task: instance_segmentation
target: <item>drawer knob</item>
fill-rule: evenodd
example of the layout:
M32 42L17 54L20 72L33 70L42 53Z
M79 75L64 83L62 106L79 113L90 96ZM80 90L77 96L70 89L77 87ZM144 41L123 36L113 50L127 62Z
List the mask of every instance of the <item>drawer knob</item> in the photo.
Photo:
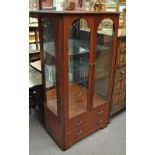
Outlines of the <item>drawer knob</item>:
M81 120L77 122L74 124L77 126L81 125L82 121Z
M38 92L34 91L33 90L33 94L36 94Z
M78 130L80 131L75 132L75 135L81 135L82 134L82 130Z
M101 119L99 120L97 120L97 124L100 124L104 121Z
M121 74L125 74L125 70L124 72L122 69Z
M101 110L97 112L97 115L102 115L103 114L103 110Z

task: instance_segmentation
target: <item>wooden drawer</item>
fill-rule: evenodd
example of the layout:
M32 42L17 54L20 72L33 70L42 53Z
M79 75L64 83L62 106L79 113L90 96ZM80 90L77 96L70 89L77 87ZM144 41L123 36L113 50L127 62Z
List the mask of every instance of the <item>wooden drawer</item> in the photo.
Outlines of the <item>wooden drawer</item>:
M69 143L74 142L72 141L76 141L80 139L86 135L88 130L89 130L89 123L84 124L86 125L81 125L80 127L76 128L75 129L68 132L67 131L66 137L66 141Z
M83 114L70 120L68 124L67 131L69 131L81 128L81 127L86 125L95 120L101 119L105 120L106 119L107 121L108 114L108 110L109 106L108 108L109 105L108 104L104 104L100 106L93 109L91 112Z
M117 69L115 73L115 78L113 90L113 94L118 93L125 90L126 88L126 68L124 67L125 68Z
M117 56L117 60L116 67L119 68L126 65L126 42L125 38L121 38L118 42Z
M120 67L127 65L126 64L126 52L121 52L121 50L117 58L117 68Z
M66 139L67 143L73 143L81 139L91 133L95 130L101 128L103 128L107 126L107 120L100 118L92 120L91 121L86 123L87 124L81 125L82 126L71 131L66 134Z
M123 79L115 79L115 81L113 91L116 92L123 90L121 89L126 89L126 78L121 78Z
M121 39L120 44L120 48L122 49L126 48L126 39Z
M89 117L91 118L90 123L92 120L96 120L95 121L99 119L108 120L108 115L109 105L107 104L103 104L105 105L101 105L101 106L94 109L91 113Z
M67 131L74 130L74 129L78 129L82 126L88 122L88 113L84 113L86 114L83 114L70 120L68 124Z
M88 118L83 118L77 119L71 120L70 127L73 130L68 130L68 132L66 134L66 145L70 145L87 136L98 129L106 127L108 123L108 104L105 104L103 107L103 105L94 109L93 111L86 115L87 117ZM76 121L78 120L78 125L75 124L77 123Z
M122 67L124 68L118 69L115 71L115 80L119 80L125 78L126 78L126 67Z
M92 119L90 121L90 126L98 128L103 128L105 125L106 124L108 123L108 116L109 118L108 111L108 104L106 104L105 103L104 108L99 108L93 111L92 114Z
M112 98L111 107L114 108L115 106L122 105L126 103L126 92L127 91L123 90L119 92L114 93L116 92L114 92Z

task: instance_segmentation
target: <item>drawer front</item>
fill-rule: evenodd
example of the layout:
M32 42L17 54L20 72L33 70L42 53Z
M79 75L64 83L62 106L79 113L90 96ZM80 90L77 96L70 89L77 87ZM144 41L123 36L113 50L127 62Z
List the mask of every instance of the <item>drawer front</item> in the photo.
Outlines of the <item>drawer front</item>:
M126 67L122 67L124 68L119 69L118 68L115 72L115 80L120 80L126 78Z
M102 128L108 123L109 113L108 115L109 109L109 105L107 104L106 106L106 103L104 108L102 108L96 109L92 114L92 118L90 122L90 126L92 126L98 128Z
M126 89L126 79L124 78L121 79L117 80L119 79L115 79L114 87L113 91L116 92Z
M108 123L107 122L106 120L102 119L99 119L95 120L90 120L92 121L84 125L79 128L75 129L71 131L66 134L66 140L67 144L70 144L76 142L81 139L85 137L96 130L100 128L102 128L106 127Z
M116 92L118 93L113 93L112 100L111 104L112 108L116 106L125 104L126 102L126 91L124 90L125 91Z
M104 120L106 119L107 121L108 117L108 112L109 106L108 104L104 104L100 106L95 108L90 112L88 112L79 116L76 117L70 120L67 127L67 133L71 131L72 130L80 129L81 127L85 126L89 126L89 125L92 121L93 119L93 121L101 118Z
M126 67L123 67L119 69L116 69L115 74L115 79L114 83L113 92L111 106L111 114L121 110L123 106L124 109L126 102Z
M66 135L66 142L68 143L77 142L75 141L79 140L86 135L89 129L89 124L88 123L84 125L82 125L78 128L76 128L73 130L69 131Z
M87 136L97 130L97 129L106 127L108 123L108 111L109 105L107 104L101 106L96 108L86 115L84 115L88 117L84 119L81 116L81 122L80 119L71 120L70 127L73 130L68 130L66 134L66 144L67 146L72 144ZM77 120L79 121L78 123L80 124L76 125L74 124L78 122L75 121Z
M126 65L126 40L121 38L119 41L118 45L117 54L117 62L116 67L119 68Z
M121 49L127 48L126 47L126 38L121 38L120 43L119 45Z
M90 122L93 121L93 122L96 121L97 125L99 120L101 120L99 119L106 120L107 122L108 118L109 104L105 104L101 106L94 109L91 113L89 117L91 118Z
M126 52L119 51L119 54L117 58L117 67L121 67L126 65ZM126 50L125 49L125 51L126 51Z
M69 122L67 126L67 133L71 131L72 130L81 128L81 126L84 126L82 125L87 124L89 118L88 117L88 113L84 113L86 114L82 114L76 117L71 119L70 121L69 119Z

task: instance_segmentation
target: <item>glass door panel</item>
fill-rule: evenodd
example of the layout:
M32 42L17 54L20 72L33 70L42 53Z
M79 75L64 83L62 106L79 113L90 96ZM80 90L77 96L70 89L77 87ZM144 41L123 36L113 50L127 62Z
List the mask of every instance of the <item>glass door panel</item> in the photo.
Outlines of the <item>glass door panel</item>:
M68 79L69 83L68 88L68 96L69 114L69 118L71 118L80 114L87 111L88 87L88 83L89 63L90 43L90 28L86 20L82 19L79 19L74 21L69 29L69 36L68 45L69 49L68 54Z
M112 20L108 19L103 19L105 20L102 20L98 27L97 34L96 53L95 71L94 82L94 88L93 103L93 107L95 107L105 103L107 100L108 102L109 88L109 84L111 68L112 61L113 35L113 24Z
M42 18L42 30L43 42L43 46L44 64L44 72L45 78L46 96L47 106L51 112L52 111L57 117L57 101L56 84L56 61L55 44L55 26L53 21L49 18Z

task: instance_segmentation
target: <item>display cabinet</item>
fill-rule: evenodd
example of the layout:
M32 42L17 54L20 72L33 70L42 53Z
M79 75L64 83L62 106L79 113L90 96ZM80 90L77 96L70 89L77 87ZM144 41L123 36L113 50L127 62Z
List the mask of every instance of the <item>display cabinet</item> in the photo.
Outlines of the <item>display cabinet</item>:
M107 126L109 118L109 106L111 101L116 51L118 22L119 18L119 13L101 12L103 13L80 11L61 11L39 10L41 11L33 11L38 14L39 20L39 26L40 42L42 66L42 75L44 90L44 98L45 122L47 131L63 151L71 146L71 145L101 128L105 128Z

